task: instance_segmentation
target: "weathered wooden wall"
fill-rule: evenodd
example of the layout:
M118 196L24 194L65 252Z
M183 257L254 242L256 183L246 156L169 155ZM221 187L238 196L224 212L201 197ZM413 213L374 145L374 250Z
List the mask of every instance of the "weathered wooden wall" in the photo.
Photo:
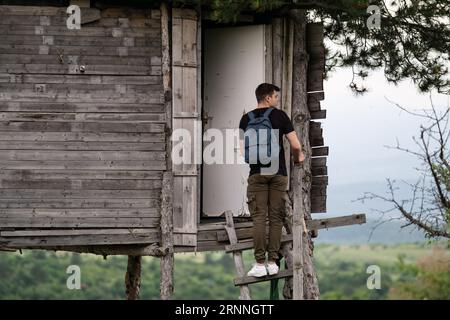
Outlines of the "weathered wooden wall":
M162 171L166 169L165 152L165 116L161 64L160 10L154 9L111 8L100 11L100 20L95 20L96 9L84 8L81 17L94 17L95 21L82 25L81 30L70 30L66 28L67 8L20 6L0 6L0 246L44 246L61 245L150 243L158 241Z

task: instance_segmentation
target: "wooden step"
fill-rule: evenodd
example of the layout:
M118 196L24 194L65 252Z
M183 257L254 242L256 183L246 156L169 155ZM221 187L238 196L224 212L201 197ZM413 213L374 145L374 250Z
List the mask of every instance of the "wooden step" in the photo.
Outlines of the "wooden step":
M235 278L234 281L235 286L239 286L266 281L282 278L291 277L293 276L292 270L288 269L290 270L281 270L275 275L261 277L257 277L247 276Z
M253 239L248 241L244 241L234 244L227 245L226 244L225 249L227 253L231 252L238 251L253 249L254 247L254 243ZM289 235L282 235L281 241L282 243L287 242L291 242L292 240L292 234L287 234Z

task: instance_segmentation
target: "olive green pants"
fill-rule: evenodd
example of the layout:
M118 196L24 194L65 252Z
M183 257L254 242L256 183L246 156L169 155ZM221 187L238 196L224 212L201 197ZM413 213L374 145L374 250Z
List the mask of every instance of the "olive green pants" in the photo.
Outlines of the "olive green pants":
M253 221L253 229L252 231L254 243L254 256L256 261L264 264L265 260L266 250L268 253L268 260L273 261L277 260L280 247L282 228L285 215L285 205L287 194L288 177L281 175L268 175L254 174L248 177L247 197L247 201L251 217ZM269 223L269 233L268 246L266 243L266 222L268 217Z

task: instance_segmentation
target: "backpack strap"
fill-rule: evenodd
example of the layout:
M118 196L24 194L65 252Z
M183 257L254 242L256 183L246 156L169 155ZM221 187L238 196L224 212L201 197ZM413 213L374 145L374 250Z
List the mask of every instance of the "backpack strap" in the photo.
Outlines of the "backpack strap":
M248 116L250 120L250 121L254 119L255 117L255 116L251 110L248 114Z
M273 110L275 108L271 107L267 110L266 110L264 114L263 113L263 117L264 117L268 118L270 114Z

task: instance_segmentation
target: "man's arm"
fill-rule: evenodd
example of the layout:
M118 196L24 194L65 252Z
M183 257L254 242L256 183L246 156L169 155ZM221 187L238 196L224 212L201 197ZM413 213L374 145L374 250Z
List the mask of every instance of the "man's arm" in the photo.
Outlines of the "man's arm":
M304 153L302 151L302 147L300 142L295 131L291 131L290 133L286 134L286 136L290 144L294 159L294 162L297 163L304 161L305 157Z

